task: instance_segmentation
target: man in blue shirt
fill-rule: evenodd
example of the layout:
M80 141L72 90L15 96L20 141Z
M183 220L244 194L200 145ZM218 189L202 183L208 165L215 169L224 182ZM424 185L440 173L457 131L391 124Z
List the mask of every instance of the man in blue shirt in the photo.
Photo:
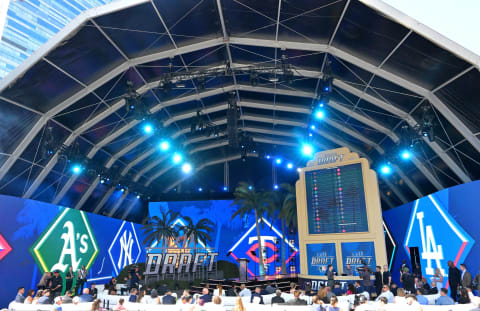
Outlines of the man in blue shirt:
M15 302L20 303L24 303L25 299L25 297L23 295L25 291L24 287L19 287L17 293L15 300Z
M448 290L445 288L441 288L440 292L440 296L436 301L436 305L451 305L455 304L454 300L448 296Z
M202 292L202 296L200 296L200 300L201 299L206 303L208 303L212 301L212 296L209 292L208 288L203 288Z
M38 303L39 304L51 304L50 290L46 289L48 290L44 290L43 293L42 297L39 298Z
M129 302L136 302L137 298L137 290L138 289L134 288L132 290L131 288L131 293L129 297Z
M80 302L93 302L94 299L93 298L90 294L89 288L84 288L83 290L83 294L79 296Z
M416 290L417 296L417 300L419 304L423 305L427 305L429 304L428 299L424 296L424 292L422 288L417 288L417 292Z
M262 295L261 294L261 287L257 286L255 290L256 291L252 293L250 301L251 303L253 302L255 297L260 297L256 299L259 299L259 304L264 304Z
M162 299L162 304L167 305L172 305L176 304L176 300L175 297L172 296L172 291L170 290L168 290L166 294Z

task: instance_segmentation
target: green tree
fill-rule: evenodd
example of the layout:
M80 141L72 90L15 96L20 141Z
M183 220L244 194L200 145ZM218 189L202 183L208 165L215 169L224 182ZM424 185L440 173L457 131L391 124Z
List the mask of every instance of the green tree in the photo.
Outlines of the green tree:
M296 199L296 191L295 187L291 185L286 183L281 183L280 187L282 195L281 205L279 211L279 217L282 223L282 234L285 238L285 231L286 227L296 229L298 226L297 212ZM286 263L286 257L284 244L282 244L281 255L281 264L282 262L281 273L283 274L287 274Z
M255 217L256 228L257 234L257 238L259 246L258 253L259 251L259 274L262 278L265 274L263 255L263 249L260 232L260 223L261 218L267 210L268 206L268 194L263 192L258 192L253 188L249 189L248 183L244 182L240 182L235 189L234 194L234 200L232 204L238 208L233 214L231 220L238 216L242 219L245 214L250 214L253 210Z
M160 211L160 216L154 216L150 218L147 222L142 228L143 233L145 237L143 241L144 246L149 247L157 240L157 246L158 248L161 240L162 246L164 249L168 246L167 241L173 239L177 237L179 233L178 227L174 226L174 222L179 216L179 212L165 211Z
M206 245L208 241L210 243L212 239L210 235L214 228L214 223L209 219L205 218L201 219L195 224L191 218L187 216L182 217L187 222L183 228L185 239L184 243L184 247L188 246L189 242L193 240L194 248L194 253L196 252L197 242L201 242Z

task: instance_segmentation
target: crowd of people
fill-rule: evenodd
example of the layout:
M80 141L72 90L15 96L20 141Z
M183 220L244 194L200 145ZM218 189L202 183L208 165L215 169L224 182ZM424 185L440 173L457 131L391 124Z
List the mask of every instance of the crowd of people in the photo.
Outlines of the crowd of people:
M180 304L183 311L205 311L208 303L208 310L224 310L222 300L224 296L236 297L234 311L245 311L244 300L254 304L265 304L264 295L272 295L270 304L307 305L306 296L310 296L311 311L344 311L338 305L340 296L355 295L355 310L364 311L368 302L375 300L379 311L384 310L388 304L401 304L413 310L422 310L421 306L429 304L428 295L438 295L434 304L441 305L466 304L470 303L479 304L480 299L473 294L480 285L480 274L473 277L465 264L461 264L459 269L449 260L448 282L450 291L443 287L444 278L441 270L437 268L428 281L423 275L419 265L414 266L412 273L404 260L400 268L400 287L393 282L388 266L377 266L374 273L366 265L359 269L360 280L348 285L346 289L342 288L340 283L335 281L335 273L330 265L327 270L327 283L317 290L313 290L308 282L302 291L295 283L291 284L289 292L293 297L286 302L275 282L270 282L262 286L258 286L252 291L245 284L228 286L226 290L220 283L212 290L208 285L200 292L193 295L186 289L179 298L165 285L155 289L140 286L141 275L137 266L133 268L126 280L128 286L120 289L120 295L128 294L128 302L145 304L168 305ZM65 275L66 290L63 296L63 281L58 270L44 274L38 285L37 291L31 289L26 292L24 287L19 287L14 302L28 304L52 304L54 310L61 311L61 305L65 303L92 303L92 311L100 310L101 304L95 284L85 287L87 271L84 266L75 273L70 269ZM118 294L117 279L113 278L104 286L102 296ZM114 310L125 311L124 299L120 298ZM353 269L347 266L346 272L353 276ZM371 274L376 276L372 282ZM477 307L474 311L480 311L480 307Z

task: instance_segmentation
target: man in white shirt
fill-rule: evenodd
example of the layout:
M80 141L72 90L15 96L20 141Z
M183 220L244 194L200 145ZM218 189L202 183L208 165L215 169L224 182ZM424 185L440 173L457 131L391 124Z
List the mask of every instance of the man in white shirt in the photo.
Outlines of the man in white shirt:
M389 285L384 284L382 288L382 292L378 297L376 300L378 301L378 298L383 297L387 298L389 304L394 302L394 296L390 289Z
M240 297L251 296L251 291L247 288L246 288L245 284L242 283L240 287L241 291L240 290L239 295Z

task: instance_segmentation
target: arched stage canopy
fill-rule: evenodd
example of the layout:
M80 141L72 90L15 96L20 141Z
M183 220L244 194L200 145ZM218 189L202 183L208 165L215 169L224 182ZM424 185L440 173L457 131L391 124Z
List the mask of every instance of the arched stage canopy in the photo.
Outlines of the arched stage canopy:
M229 161L231 187L246 170L239 151L228 147L226 136L228 101L233 92L241 113L238 127L254 139L257 148L267 154L289 156L295 162L301 142L308 136L312 109L320 93L319 86L325 76L333 77L333 88L324 118L312 132L315 149L322 150L345 146L369 159L374 168L389 160L395 170L391 176L380 178L383 207L392 207L447 187L480 178L480 110L478 90L480 83L480 57L378 0L282 0L190 0L174 1L122 0L82 13L8 76L0 82L0 98L2 113L0 187L2 193L40 200L129 219L142 219L123 206L121 201L109 210L104 210L105 203L114 192L112 185L101 183L104 172L115 174L121 183L130 186L122 198L135 189L154 195L172 190L183 182L185 190L189 182L178 168L174 168L169 158L158 151L158 135L145 135L141 129L141 121L125 109L126 81L131 81L154 119L164 125L161 131L194 165L196 181L204 180L204 185L223 182L224 162ZM249 65L270 66L280 63L282 54L294 70L290 83L263 75L253 84L249 75L235 74L213 77L200 87L198 81L190 80L167 91L158 87L160 77L169 71L170 62L175 72L225 67L227 63L233 68ZM76 155L96 168L95 174L73 174L61 154L75 144L78 148ZM198 110L220 129L219 137L191 133L191 123ZM271 180L271 166L256 153L248 154L255 174ZM397 152L414 140L414 157L408 161L398 160ZM433 137L425 137L417 132L429 122L433 125ZM41 152L46 144L62 146L47 157Z

